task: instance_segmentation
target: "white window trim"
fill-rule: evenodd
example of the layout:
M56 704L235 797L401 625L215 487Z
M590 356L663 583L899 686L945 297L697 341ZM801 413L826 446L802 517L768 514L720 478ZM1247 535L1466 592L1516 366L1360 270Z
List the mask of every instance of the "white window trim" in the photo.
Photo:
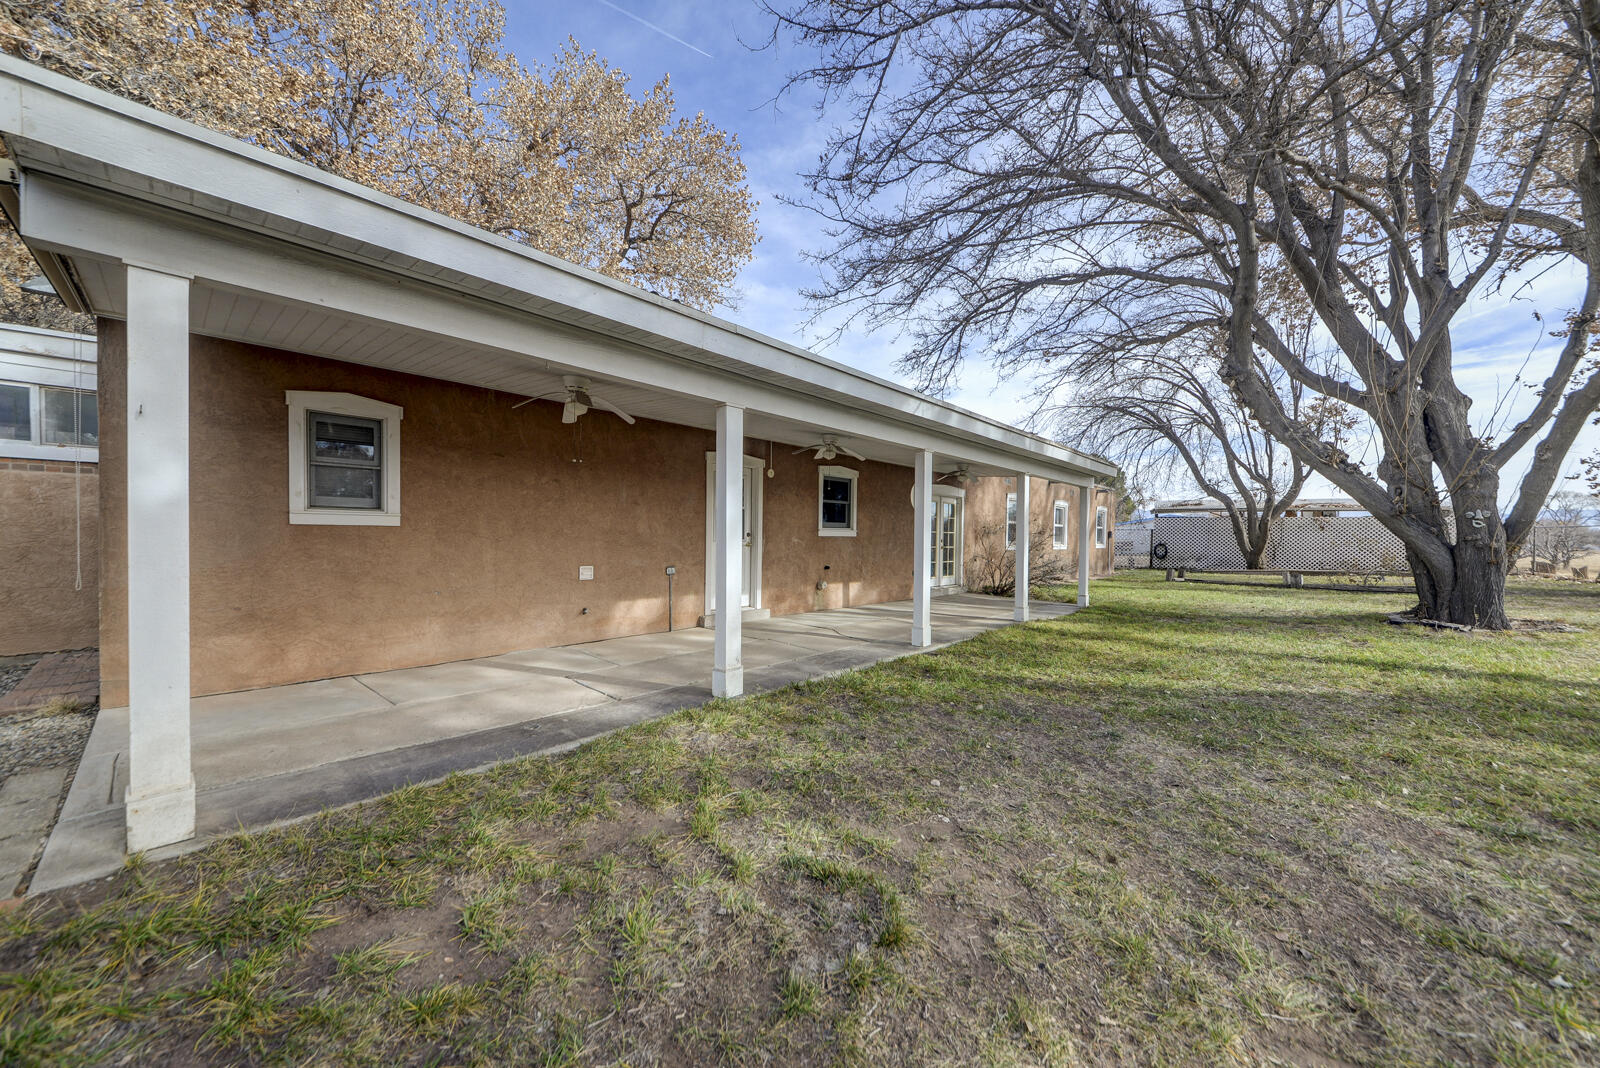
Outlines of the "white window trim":
M1017 493L1007 494L1005 510L1002 520L1004 528L1005 548L1009 552L1015 550L1015 537L1014 522L1019 521L1020 516L1014 521L1012 517L1015 513Z
M1107 543L1108 532L1107 511L1106 506L1098 506L1096 510L1095 533L1095 544L1097 548L1104 548Z
M289 523L296 525L344 525L399 526L401 519L400 473L400 426L404 410L399 406L347 393L331 392L285 391L288 409L289 483ZM382 509L308 507L308 438L307 413L311 411L377 420L382 423Z
M1052 534L1053 548L1059 550L1064 550L1069 548L1070 531L1067 502L1062 500L1054 501Z
M859 518L859 473L854 469L835 466L820 466L818 472L817 507L818 535L822 537L857 537ZM829 477L846 479L851 483L850 500L850 522L848 527L829 527L822 524L823 491L824 479Z

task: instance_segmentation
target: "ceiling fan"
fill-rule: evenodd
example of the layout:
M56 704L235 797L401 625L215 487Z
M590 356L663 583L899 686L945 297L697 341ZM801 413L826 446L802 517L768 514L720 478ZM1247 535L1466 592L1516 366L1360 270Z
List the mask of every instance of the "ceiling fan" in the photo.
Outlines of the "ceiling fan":
M972 484L977 482L980 476L973 473L969 465L965 464L961 464L953 471L944 476L946 478L951 478L960 483L965 484Z
M819 460L832 460L841 454L859 460L866 460L864 456L846 447L839 444L836 437L831 435L824 435L821 441L807 445L793 451L794 455L810 450L816 449L814 459Z
M562 422L566 424L574 423L584 414L592 408L610 411L629 424L633 424L635 419L617 406L590 392L590 384L587 379L576 376L563 376L563 391L526 399L512 406L518 408L537 400L558 400L563 401Z

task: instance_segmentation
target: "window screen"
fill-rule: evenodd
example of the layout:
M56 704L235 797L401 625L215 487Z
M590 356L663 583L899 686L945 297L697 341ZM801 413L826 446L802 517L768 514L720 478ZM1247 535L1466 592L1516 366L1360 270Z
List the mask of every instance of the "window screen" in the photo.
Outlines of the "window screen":
M382 422L377 420L310 412L307 419L310 435L309 462L310 502L313 507L331 507L381 509L382 459L381 452Z
M32 441L30 402L30 391L28 386L0 383L0 440L21 441Z
M853 479L825 475L822 480L821 525L827 528L849 528L853 525L852 518L852 501Z
M46 387L41 389L42 441L45 444L98 446L97 398L95 392Z

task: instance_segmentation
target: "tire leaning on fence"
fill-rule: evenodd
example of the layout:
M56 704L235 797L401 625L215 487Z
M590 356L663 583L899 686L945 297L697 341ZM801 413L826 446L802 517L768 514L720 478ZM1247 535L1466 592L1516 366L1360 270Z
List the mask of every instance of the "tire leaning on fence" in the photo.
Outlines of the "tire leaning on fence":
M1166 560L1168 553L1167 545L1163 542L1154 542L1151 547L1150 551L1151 557L1155 560L1162 561Z

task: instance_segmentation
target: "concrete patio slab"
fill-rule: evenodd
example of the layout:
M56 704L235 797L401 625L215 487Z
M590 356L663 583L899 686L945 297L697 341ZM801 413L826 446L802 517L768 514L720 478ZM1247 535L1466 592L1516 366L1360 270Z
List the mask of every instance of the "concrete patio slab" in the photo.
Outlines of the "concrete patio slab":
M518 685L526 682L526 674L510 667L500 667L484 660L470 660L354 676L362 684L393 704L419 700L430 700L477 692L502 686Z
M630 636L565 647L567 649L596 655L613 664L623 666L704 649L709 656L714 640L714 632L699 627L665 632Z
M601 670L615 663L576 647L558 647L514 652L481 659L483 663L498 667L506 667L560 674Z
M243 691L196 698L191 702L192 732L196 735L208 732L240 740L259 734L279 733L290 728L373 712L392 706L393 702L352 676L256 690Z
M265 827L380 796L388 791L524 755L559 752L608 732L709 701L713 632L696 629L653 634L201 698L192 703L192 745L198 809L196 838L151 852L155 859L192 850L221 835ZM744 626L745 692L752 694L918 652L909 645L910 605L902 602L751 621ZM123 798L126 789L127 709L101 711L65 804L29 890L43 892L113 872L124 863ZM937 648L1011 623L1011 599L958 594L934 599L932 615ZM1071 613L1071 605L1034 604L1036 619Z
M68 769L58 767L25 770L12 775L0 785L0 898L11 897L33 863L34 858L49 831L57 810Z

